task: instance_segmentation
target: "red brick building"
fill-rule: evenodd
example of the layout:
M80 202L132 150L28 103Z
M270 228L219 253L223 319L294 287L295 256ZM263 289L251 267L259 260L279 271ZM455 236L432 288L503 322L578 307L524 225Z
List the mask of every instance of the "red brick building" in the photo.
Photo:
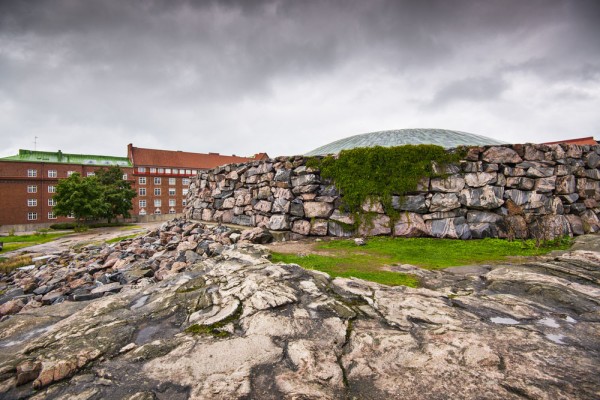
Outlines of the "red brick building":
M7 230L17 225L31 225L36 228L54 223L73 221L67 217L56 217L53 212L54 202L52 198L59 180L66 178L75 172L88 177L100 168L116 165L123 169L124 178L130 182L139 195L133 201L132 215L137 216L167 214L180 214L183 210L189 184L189 178L200 170L207 169L226 164L266 158L266 154L262 153L251 157L226 156L215 153L208 154L138 148L130 144L127 149L127 157L75 154L26 150L19 150L19 154L0 159L0 229Z

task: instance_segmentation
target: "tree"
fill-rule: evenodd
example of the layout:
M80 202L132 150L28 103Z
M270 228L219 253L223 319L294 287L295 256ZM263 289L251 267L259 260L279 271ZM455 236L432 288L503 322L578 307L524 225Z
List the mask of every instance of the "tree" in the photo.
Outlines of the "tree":
M87 219L107 218L108 222L120 215L126 218L130 216L129 211L133 208L132 200L136 195L135 190L131 189L130 183L122 179L123 173L119 167L114 166L107 169L98 169L95 176L82 177L77 173L72 174L68 179L59 180L55 196L56 204L54 208L54 214L63 216L74 215L80 222Z
M53 211L56 215L63 216L73 215L80 222L87 219L97 218L104 211L105 205L102 194L102 187L99 182L94 176L83 178L77 172L67 178L59 181L56 189L56 193L52 198L57 201Z
M118 166L112 166L107 169L102 168L96 171L96 176L103 188L103 199L105 204L101 217L107 218L109 224L113 218L117 218L120 214L125 218L131 217L129 211L133 208L132 199L137 195L136 191L132 189L130 183L123 179L123 172Z

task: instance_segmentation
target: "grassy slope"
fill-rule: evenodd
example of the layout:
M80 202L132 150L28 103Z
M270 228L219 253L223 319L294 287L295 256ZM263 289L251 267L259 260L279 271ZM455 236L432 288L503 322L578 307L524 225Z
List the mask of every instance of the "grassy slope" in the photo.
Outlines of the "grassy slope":
M325 272L334 277L354 277L389 285L404 285L414 287L418 285L417 279L408 275L382 270L385 265L402 264L410 264L429 269L436 269L477 263L502 261L511 256L533 256L547 253L552 250L568 248L570 244L566 241L551 244L545 247L536 248L533 241L509 241L498 239L470 240L466 241L460 240L421 238L399 238L377 237L368 239L367 245L359 247L349 240L337 240L318 244L316 248L334 254L330 256L316 255L300 256L288 254L274 253L272 258L274 262L296 263L306 268Z
M6 252L20 249L26 247L49 242L66 235L72 232L67 232L65 233L52 233L44 234L22 235L17 235L2 237L0 237L0 241L4 243L4 247L3 252Z

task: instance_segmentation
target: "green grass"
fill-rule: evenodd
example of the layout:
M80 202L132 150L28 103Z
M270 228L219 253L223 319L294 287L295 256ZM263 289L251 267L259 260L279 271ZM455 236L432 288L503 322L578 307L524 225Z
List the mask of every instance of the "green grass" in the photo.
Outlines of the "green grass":
M334 277L354 277L389 285L403 285L413 287L418 286L418 281L414 276L383 270L382 267L397 264L410 264L427 269L437 269L488 262L506 261L509 256L533 256L545 254L553 250L569 248L571 241L563 240L550 243L546 246L537 248L534 241L509 241L498 239L468 240L435 239L431 238L403 238L375 237L368 239L366 246L356 246L352 240L336 240L317 244L314 249L326 251L332 255L323 255L313 254L302 256L290 254L272 253L272 262L295 263L305 268L325 272Z
M106 240L105 243L110 244L122 241L123 240L134 238L140 235L141 234L130 234L132 235L121 236Z
M5 243L4 244L3 252L6 252L20 249L22 248L45 243L52 241L60 237L70 234L70 231L65 233L52 233L42 234L20 235L13 235L4 237L0 237L0 241Z

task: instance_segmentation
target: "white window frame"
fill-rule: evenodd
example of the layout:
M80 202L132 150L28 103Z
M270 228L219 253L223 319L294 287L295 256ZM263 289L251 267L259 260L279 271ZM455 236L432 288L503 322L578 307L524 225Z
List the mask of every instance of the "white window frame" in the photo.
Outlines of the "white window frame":
M166 174L171 174L171 168L166 168L165 171Z
M146 188L139 188L139 195L142 196L146 196Z
M37 212L28 212L27 216L27 220L30 221L37 220Z
M182 202L182 206L186 206L187 204L187 199L183 199Z
M122 177L123 180L127 180L128 179L128 175L127 174L123 174Z
M154 196L161 196L161 188L154 188Z
M169 196L176 196L176 189L174 188L170 188L168 189L169 193Z
M57 170L50 170L46 171L48 172L48 177L51 178L57 178Z
M139 200L139 207L142 208L146 208L147 206L147 201L145 200Z
M146 185L146 177L139 177L138 179L138 183L141 185Z
M137 169L139 174L140 173L144 173L146 172L146 168L144 167L139 167Z
M156 168L150 168L149 171L151 173L156 173L157 172Z
M27 203L28 207L37 207L37 199L27 199Z
M56 193L56 186L52 185L49 185L48 188L48 193Z
M176 178L169 178L169 185L176 185Z
M88 177L95 176L95 172L87 172L86 175Z
M183 196L187 196L189 192L189 188L183 188L182 190L182 194Z
M172 208L169 210L169 214L176 214L176 210L173 208Z
M182 181L182 185L187 186L189 186L191 182L190 178L183 178Z
M74 171L67 171L67 177L73 176L72 175L76 172Z
M56 214L55 216L54 212L48 212L48 219L51 220L57 219Z
M139 215L146 215L146 210L144 209L140 209Z
M174 199L169 199L169 206L171 207L175 207L176 205L176 200Z
M161 199L154 199L154 207L156 208L161 207L162 204Z
M164 174L164 168L158 168L158 173L160 174Z
M72 219L76 218L74 217L76 216L72 213L68 215L67 218Z
M154 184L156 185L160 185L161 183L161 178L159 177L154 177Z
M37 169L28 169L27 172L27 177L37 177Z
M56 200L52 198L49 198L48 201L48 206L52 207L55 206L56 206Z
M154 214L156 215L160 215L162 214L160 208L156 208L158 209L155 209Z
M28 185L27 188L27 193L37 193L37 185Z

